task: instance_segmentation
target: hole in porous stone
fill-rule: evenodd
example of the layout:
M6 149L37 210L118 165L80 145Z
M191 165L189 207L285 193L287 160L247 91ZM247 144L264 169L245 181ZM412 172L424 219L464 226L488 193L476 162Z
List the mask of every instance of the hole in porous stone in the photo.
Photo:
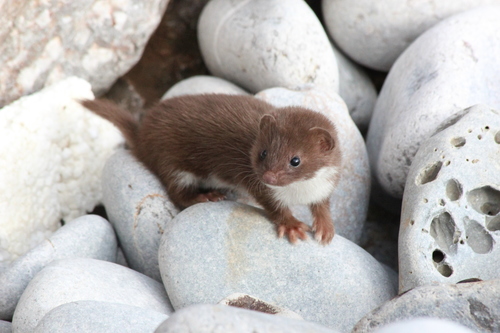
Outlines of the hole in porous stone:
M445 206L445 201L442 199L441 198L438 202L440 206Z
M487 222L486 225L487 229L491 231L496 231L500 230L500 216L496 216Z
M451 267L447 264L443 264L445 263L437 265L437 269L439 273L445 277L449 277L452 275L453 271Z
M417 177L417 185L422 185L433 181L437 178L438 174L441 169L442 165L441 161L435 163L424 168Z
M484 281L478 278L467 278L469 279L465 279L458 282L456 283L459 284L468 283L479 282Z
M475 253L482 254L488 253L492 250L494 241L491 235L485 229L482 225L475 221L465 218L465 225L466 239L467 243Z
M451 140L451 144L455 147L463 147L466 143L466 139L463 137L456 137Z
M471 206L478 212L486 215L493 216L497 215L500 211L500 191L497 190L489 186L485 186L480 188L475 189L467 193L467 199Z
M482 140L482 135L478 134L480 135L477 136L478 140Z
M500 144L500 131L498 131L495 135L494 139L497 144Z
M455 179L451 179L447 182L446 187L446 194L448 198L452 201L456 201L457 200L461 197L463 192L461 184L456 180Z
M434 250L432 254L432 258L435 263L440 263L444 260L445 256L443 252L439 250Z
M455 243L458 242L458 238L456 234L457 228L455 223L451 215L447 212L444 212L437 216L433 219L430 226L430 234L434 239L440 248L444 249L447 252L452 252L456 251Z

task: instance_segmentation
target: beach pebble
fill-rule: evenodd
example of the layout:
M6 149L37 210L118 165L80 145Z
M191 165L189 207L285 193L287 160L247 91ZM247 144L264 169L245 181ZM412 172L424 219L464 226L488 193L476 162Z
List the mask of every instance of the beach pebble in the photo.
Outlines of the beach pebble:
M400 293L418 286L438 282L445 283L453 283L473 278L478 278L483 280L500 278L500 248L496 244L500 242L500 155L500 113L482 104L462 111L462 118L450 119L454 124L423 142L411 166L406 185L403 201L399 241L399 253Z
M12 331L12 323L7 321L0 320L0 333L11 333Z
M391 323L424 317L431 317L449 320L468 328L474 332L481 333L496 332L500 331L500 294L500 280L485 281L455 284L443 284L418 287L384 304L366 316L357 323L352 333L365 333L373 331ZM456 333L469 332L463 328L452 332ZM423 328L417 332L432 332ZM397 331L399 332L413 332L408 329ZM381 329L380 333L387 333Z
M394 64L385 81L376 104L366 140L371 166L378 181L389 194L398 198L402 197L408 171L421 142L430 137L454 115L464 109L479 103L483 103L495 108L500 108L500 70L496 56L500 51L500 19L500 6L492 6L479 8L449 17L428 30L410 45Z
M337 332L322 326L316 324L296 319L285 318L255 311L219 305L194 305L181 310L177 311L157 328L156 333L170 333L185 332L208 333L224 332L227 333L252 333L256 332L263 333L333 333Z
M124 304L158 312L169 315L173 310L163 287L160 283L146 276L128 268L110 262L85 258L73 258L54 261L37 274L29 284L19 301L13 317L13 330L19 332L32 332L42 319L48 312L62 304L89 300Z
M370 169L364 140L350 116L343 100L335 93L312 88L304 89L300 91L293 91L283 88L272 88L258 93L256 97L279 107L298 105L322 113L332 120L338 131L339 144L343 157L342 168L340 172L340 180L330 198L330 208L336 231L340 235L356 243L360 240L367 214L370 190ZM307 206L296 206L291 209L296 217L308 224L312 224L312 216Z
M168 318L167 314L162 313L152 310L125 304L115 303L103 301L90 301L82 300L77 302L65 303L53 309L44 316L36 327L33 333L65 333L69 332L106 333L118 333L153 332L163 322Z
M212 74L235 83L253 93L276 86L294 89L305 84L316 84L337 93L339 85L339 75L336 61L327 36L318 18L307 4L301 0L260 0L250 1L212 0L203 9L198 24L198 37L200 49L205 63Z
M219 304L252 310L293 319L303 319L302 317L294 312L282 307L277 306L273 304L269 303L247 294L239 293L234 293L220 301Z
M163 96L160 100L164 100L168 98L186 95L199 94L216 93L225 94L248 95L246 91L234 84L226 80L214 76L202 75L198 75L180 81L171 87Z
M161 281L158 265L158 250L160 239L166 226L178 211L168 198L166 193L158 178L154 175L132 156L128 150L119 150L109 158L104 168L102 176L103 196L103 202L109 219L116 231L122 249L129 267L156 280Z
M262 210L246 205L229 201L215 203L204 203L191 206L177 215L166 227L159 250L159 260L162 279L173 306L177 310L194 304L215 303L234 292L245 293L295 312L306 320L345 332L349 331L362 316L393 297L396 293L396 280L377 261L361 248L337 234L329 245L323 246L311 238L294 245L284 238L278 239L275 225L267 218Z
M418 319L405 320L400 322L392 323L388 325L374 331L374 333L419 333L423 332L430 333L473 333L475 332L463 326L448 320L446 320L435 318L416 318Z
M86 257L109 261L115 261L117 252L117 242L115 234L109 222L101 217L94 215L85 215L70 222L63 226L50 237L29 252L12 263L4 270L0 272L0 319L11 319L18 301L26 287L33 277L49 263L59 259L77 257Z

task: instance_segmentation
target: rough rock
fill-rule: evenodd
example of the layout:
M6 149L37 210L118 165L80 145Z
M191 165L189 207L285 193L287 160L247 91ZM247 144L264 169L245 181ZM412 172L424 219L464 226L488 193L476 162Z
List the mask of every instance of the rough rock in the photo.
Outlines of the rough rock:
M339 235L335 236L329 245L323 246L312 239L293 245L286 239L278 239L275 225L266 218L262 210L246 205L229 201L214 203L203 203L192 206L181 212L167 225L160 244L159 257L160 269L165 287L176 310L195 304L216 303L228 295L237 292L249 294L295 312L308 321L312 321L343 332L349 331L360 318L395 295L397 282L377 261L362 249Z
M16 0L7 0L2 3L0 37L2 41L0 48L0 62L4 65L0 71L0 105L5 105L20 97L34 92L55 82L70 76L78 76L90 82L94 93L101 94L111 86L117 78L126 73L139 59L150 36L156 28L167 5L169 0L155 0L146 2L137 0L114 1L110 0L98 1L94 0L80 1L65 0L54 3L48 1L20 2Z
M115 261L117 252L117 242L115 234L109 222L97 215L86 215L72 221L63 226L50 237L29 252L12 263L4 271L0 272L0 315L0 319L11 319L18 301L26 287L33 277L48 264L55 260L74 257L86 257L109 261Z
M399 254L400 292L419 286L438 282L445 283L453 283L473 278L478 278L483 280L500 278L500 248L497 244L500 240L500 159L500 112L495 111L484 105L478 105L462 111L462 118L451 119L456 123L436 134L422 143L410 169L404 194L399 239Z
M389 324L375 331L377 333L399 333L403 332L408 333L418 333L422 332L431 333L473 333L473 331L463 326L458 324L451 321L435 318L418 318Z
M66 303L53 309L44 316L36 327L33 333L63 333L72 332L105 333L121 333L152 332L163 322L169 317L166 314L143 308L130 305L100 301L82 301Z
M73 77L69 78L32 95L24 97L2 109L0 115L0 193L0 264L5 265L48 238L61 224L61 220L67 222L92 210L101 199L101 174L105 161L123 142L123 138L117 129L111 124L82 107L76 100L83 99L94 99L88 82Z
M173 86L163 95L162 100L169 98L183 95L187 95L208 93L239 94L248 95L247 92L231 82L225 80L214 76L202 75L197 75L180 81Z
M219 304L261 312L283 317L295 319L303 319L302 317L294 312L282 307L277 306L254 297L246 294L240 293L234 293L225 298L217 303Z
M345 104L337 94L310 88L299 91L293 91L283 88L272 88L259 93L255 96L276 106L281 107L292 105L299 105L322 113L331 119L338 131L339 143L343 156L343 162L339 182L330 199L331 212L337 233L356 243L360 240L367 214L370 190L370 169L364 140L349 114ZM296 217L308 224L312 224L312 218L308 206L295 206L292 210Z
M500 280L493 280L479 282L463 283L455 285L451 284L441 284L433 286L426 286L418 287L384 304L358 322L351 333L360 333L371 332L387 324L404 320L425 317L432 317L450 320L466 327L477 333L496 332L500 331L500 324L498 320L500 316ZM419 332L428 332L428 330L420 330Z
M357 62L363 65L377 70L388 71L401 53L420 35L440 21L454 14L486 4L500 4L499 0L474 0L440 1L425 0L416 2L412 1L387 0L383 1L357 0L323 0L322 5L324 21L330 35L345 53Z
M367 147L373 172L384 189L394 197L401 198L410 165L421 143L441 128L450 116L457 115L461 110L476 104L481 103L500 108L500 69L497 65L496 54L500 53L500 19L500 6L479 8L450 17L425 32L400 56L391 69L378 98L367 135Z
M203 333L225 332L230 333L251 333L255 332L264 333L333 333L337 332L316 324L295 319L286 318L244 309L240 309L218 305L194 305L176 312L159 326L155 332L156 333L192 332Z
M118 150L107 162L102 172L103 201L109 220L115 229L127 261L130 267L156 280L161 281L158 265L158 249L161 237L166 226L178 211L168 198L166 192L158 179L126 150Z
M338 92L339 76L336 60L326 33L317 17L307 4L301 0L256 0L252 1L212 0L206 5L201 14L198 26L198 39L203 58L208 68L213 75L226 79L254 93L264 89L275 87L283 87L294 89L305 84L313 84Z
M19 302L13 317L13 330L19 332L32 332L42 319L48 312L62 304L81 301L98 301L116 303L138 307L169 315L173 310L163 287L160 283L146 276L135 271L113 263L86 258L61 259L51 263L38 273L28 285Z

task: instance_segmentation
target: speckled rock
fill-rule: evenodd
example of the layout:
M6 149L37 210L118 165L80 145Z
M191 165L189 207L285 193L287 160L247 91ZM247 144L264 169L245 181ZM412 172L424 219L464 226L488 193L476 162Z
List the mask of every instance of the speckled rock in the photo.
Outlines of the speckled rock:
M361 248L337 234L329 245L323 246L311 238L292 246L286 238L278 239L275 225L266 218L262 210L246 205L228 201L214 203L205 203L192 206L178 214L167 226L161 242L159 260L162 279L173 305L176 310L195 304L214 303L235 292L245 293L295 312L307 320L344 332L348 332L360 318L395 295L397 282L378 262Z
M499 0L472 0L438 1L429 0L417 1L409 1L389 0L381 1L359 0L323 0L322 5L324 20L329 33L338 45L354 60L368 67L383 71L388 71L399 55L421 34L440 21L454 14L476 7L487 4L500 4Z
M299 91L293 91L283 88L273 88L258 93L256 97L279 107L298 105L320 112L329 117L336 126L338 131L339 145L343 155L343 162L339 182L330 199L331 214L338 234L356 243L359 243L367 213L370 190L370 171L366 149L364 141L359 131L350 116L345 104L337 94L310 88ZM308 206L295 206L292 210L298 219L312 225L312 218Z
M500 69L497 65L496 54L500 53L500 19L500 6L479 8L450 17L423 33L396 61L385 81L375 107L367 137L367 147L373 172L384 189L393 196L401 198L409 168L421 143L435 133L450 117L475 104L482 103L495 107L500 107Z
M462 280L477 278L484 280L500 278L500 234L500 158L500 113L483 105L480 105L464 110L460 119L451 119L456 123L423 142L411 166L407 181L403 202L399 241L399 254L400 292L422 285L437 283L455 283Z
M219 304L261 312L283 317L295 319L303 319L302 317L294 312L282 307L277 306L273 304L266 302L257 298L246 294L240 293L234 293L225 298L217 303Z
M247 92L231 82L225 80L214 76L202 75L198 75L180 81L174 85L163 95L162 100L173 97L184 95L197 94L210 93L239 94L248 95Z
M463 326L448 320L446 320L435 318L418 318L416 319L406 320L399 322L390 324L379 329L374 332L377 333L419 333L423 332L430 333L472 333L475 332Z
M229 333L251 333L255 332L264 333L333 333L337 332L316 324L295 319L286 318L244 309L240 309L232 307L227 307L220 305L195 305L190 307L177 311L168 319L158 327L155 333L170 333L185 332L208 333L224 332Z
M160 283L146 276L128 268L109 262L85 258L75 258L54 261L37 274L29 284L22 296L15 311L12 322L14 332L32 332L42 319L48 312L62 304L80 301L99 301L117 303L139 307L169 315L173 310L163 287Z
M456 284L441 284L433 286L426 286L418 287L382 305L357 323L352 333L360 333L371 332L390 323L424 317L432 317L450 320L466 327L478 333L496 332L500 331L500 294L500 280ZM418 332L431 332L423 329ZM408 330L401 330L400 332L411 332ZM463 331L452 331L458 333Z
M108 159L102 174L103 202L110 221L115 229L128 264L132 268L156 280L161 281L158 265L158 249L161 236L166 225L178 212L177 208L170 202L164 189L159 180L154 175L132 156L128 150L120 150Z
M244 0L240 1L226 0L212 0L205 7L198 22L198 39L204 61L213 75L224 78L254 93L261 90L278 86L292 89L305 84L315 84L337 92L339 83L339 75L336 61L327 36L318 18L303 0L289 0L285 2L280 0Z
M33 333L65 333L69 332L108 333L119 333L152 332L163 322L169 317L166 314L143 308L130 305L100 301L82 301L66 303L53 309L44 316L36 327Z
M27 285L36 274L52 261L59 259L75 257L86 257L110 261L115 261L117 252L117 242L115 234L109 222L101 217L94 215L86 215L72 221L63 226L49 238L26 254L15 261L5 270L0 272L0 315L0 319L11 319L18 301Z

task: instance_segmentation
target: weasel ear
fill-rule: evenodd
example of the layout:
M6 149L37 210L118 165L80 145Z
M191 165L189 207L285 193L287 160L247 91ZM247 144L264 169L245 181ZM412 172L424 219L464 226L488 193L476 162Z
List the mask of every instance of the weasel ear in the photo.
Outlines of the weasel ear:
M269 130L275 127L276 121L275 117L269 114L266 114L260 118L259 128L261 132Z
M330 132L322 128L318 127L314 127L309 130L311 134L315 140L320 146L321 151L325 151L324 152L332 150L336 145L336 143Z

